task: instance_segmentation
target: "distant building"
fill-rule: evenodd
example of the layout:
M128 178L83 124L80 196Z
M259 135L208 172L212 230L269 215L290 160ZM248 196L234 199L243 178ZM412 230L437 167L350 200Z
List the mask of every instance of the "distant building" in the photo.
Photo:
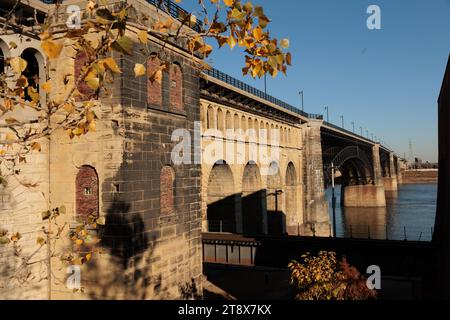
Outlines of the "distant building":
M438 272L435 279L435 285L437 297L446 299L450 298L450 205L450 197L448 197L450 190L450 177L449 173L450 167L450 158L447 156L450 151L449 145L450 131L449 123L450 113L450 56L445 74L438 102L439 144L439 166L438 197L435 230L433 241L438 246L438 253L436 257L436 263L438 267Z

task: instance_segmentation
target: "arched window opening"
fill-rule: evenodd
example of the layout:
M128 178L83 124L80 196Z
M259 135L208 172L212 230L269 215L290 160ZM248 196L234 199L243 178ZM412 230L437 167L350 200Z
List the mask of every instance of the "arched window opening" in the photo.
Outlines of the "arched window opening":
M162 85L164 76L164 72L160 71L161 62L156 53L152 53L149 57L147 64L147 74L148 78L147 83L147 102L151 105L162 106Z
M87 219L87 217L92 216L96 217L99 213L99 183L98 176L96 171L94 167L88 166L82 166L78 172L76 179L76 211L77 219Z
M181 67L178 63L174 63L170 68L170 104L171 108L178 110L184 110L183 99L183 75Z

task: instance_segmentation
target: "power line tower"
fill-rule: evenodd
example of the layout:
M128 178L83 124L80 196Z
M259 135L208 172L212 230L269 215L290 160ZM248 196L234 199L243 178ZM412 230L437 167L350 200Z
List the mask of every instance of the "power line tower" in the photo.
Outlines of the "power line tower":
M408 161L410 165L413 165L415 161L413 153L413 146L411 138L409 141L409 152Z

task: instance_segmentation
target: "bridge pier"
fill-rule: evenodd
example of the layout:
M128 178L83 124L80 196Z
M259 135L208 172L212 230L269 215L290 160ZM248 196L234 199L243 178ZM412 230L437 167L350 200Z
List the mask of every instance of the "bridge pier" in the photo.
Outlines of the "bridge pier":
M394 153L390 151L389 158L389 165L390 177L385 177L384 180L384 185L385 191L398 191L397 170L394 160Z
M373 184L361 185L351 185L342 187L342 198L344 207L386 207L386 201L384 183L382 172L379 150L380 144L375 144L372 148L373 170Z
M310 120L305 127L304 162L304 192L305 218L302 230L299 230L305 235L328 236L330 235L328 203L325 197L323 166L321 136L321 130L322 120Z
M398 186L402 184L403 182L402 183L402 178L401 167L399 159L397 158L396 162L396 166L397 182Z

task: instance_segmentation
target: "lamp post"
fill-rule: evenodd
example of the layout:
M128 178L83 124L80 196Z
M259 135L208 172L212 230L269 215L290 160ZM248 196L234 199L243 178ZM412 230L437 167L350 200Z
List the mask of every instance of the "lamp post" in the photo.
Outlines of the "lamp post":
M301 96L301 110L304 111L304 93L302 89L299 93Z
M327 122L329 122L329 107L327 106L325 106L325 108L327 116Z
M362 126L360 126L361 138L363 135L363 130Z
M351 125L352 123L352 130L354 134L355 132L355 124L352 120Z
M340 116L342 123L342 128L344 128L344 116L342 115Z

